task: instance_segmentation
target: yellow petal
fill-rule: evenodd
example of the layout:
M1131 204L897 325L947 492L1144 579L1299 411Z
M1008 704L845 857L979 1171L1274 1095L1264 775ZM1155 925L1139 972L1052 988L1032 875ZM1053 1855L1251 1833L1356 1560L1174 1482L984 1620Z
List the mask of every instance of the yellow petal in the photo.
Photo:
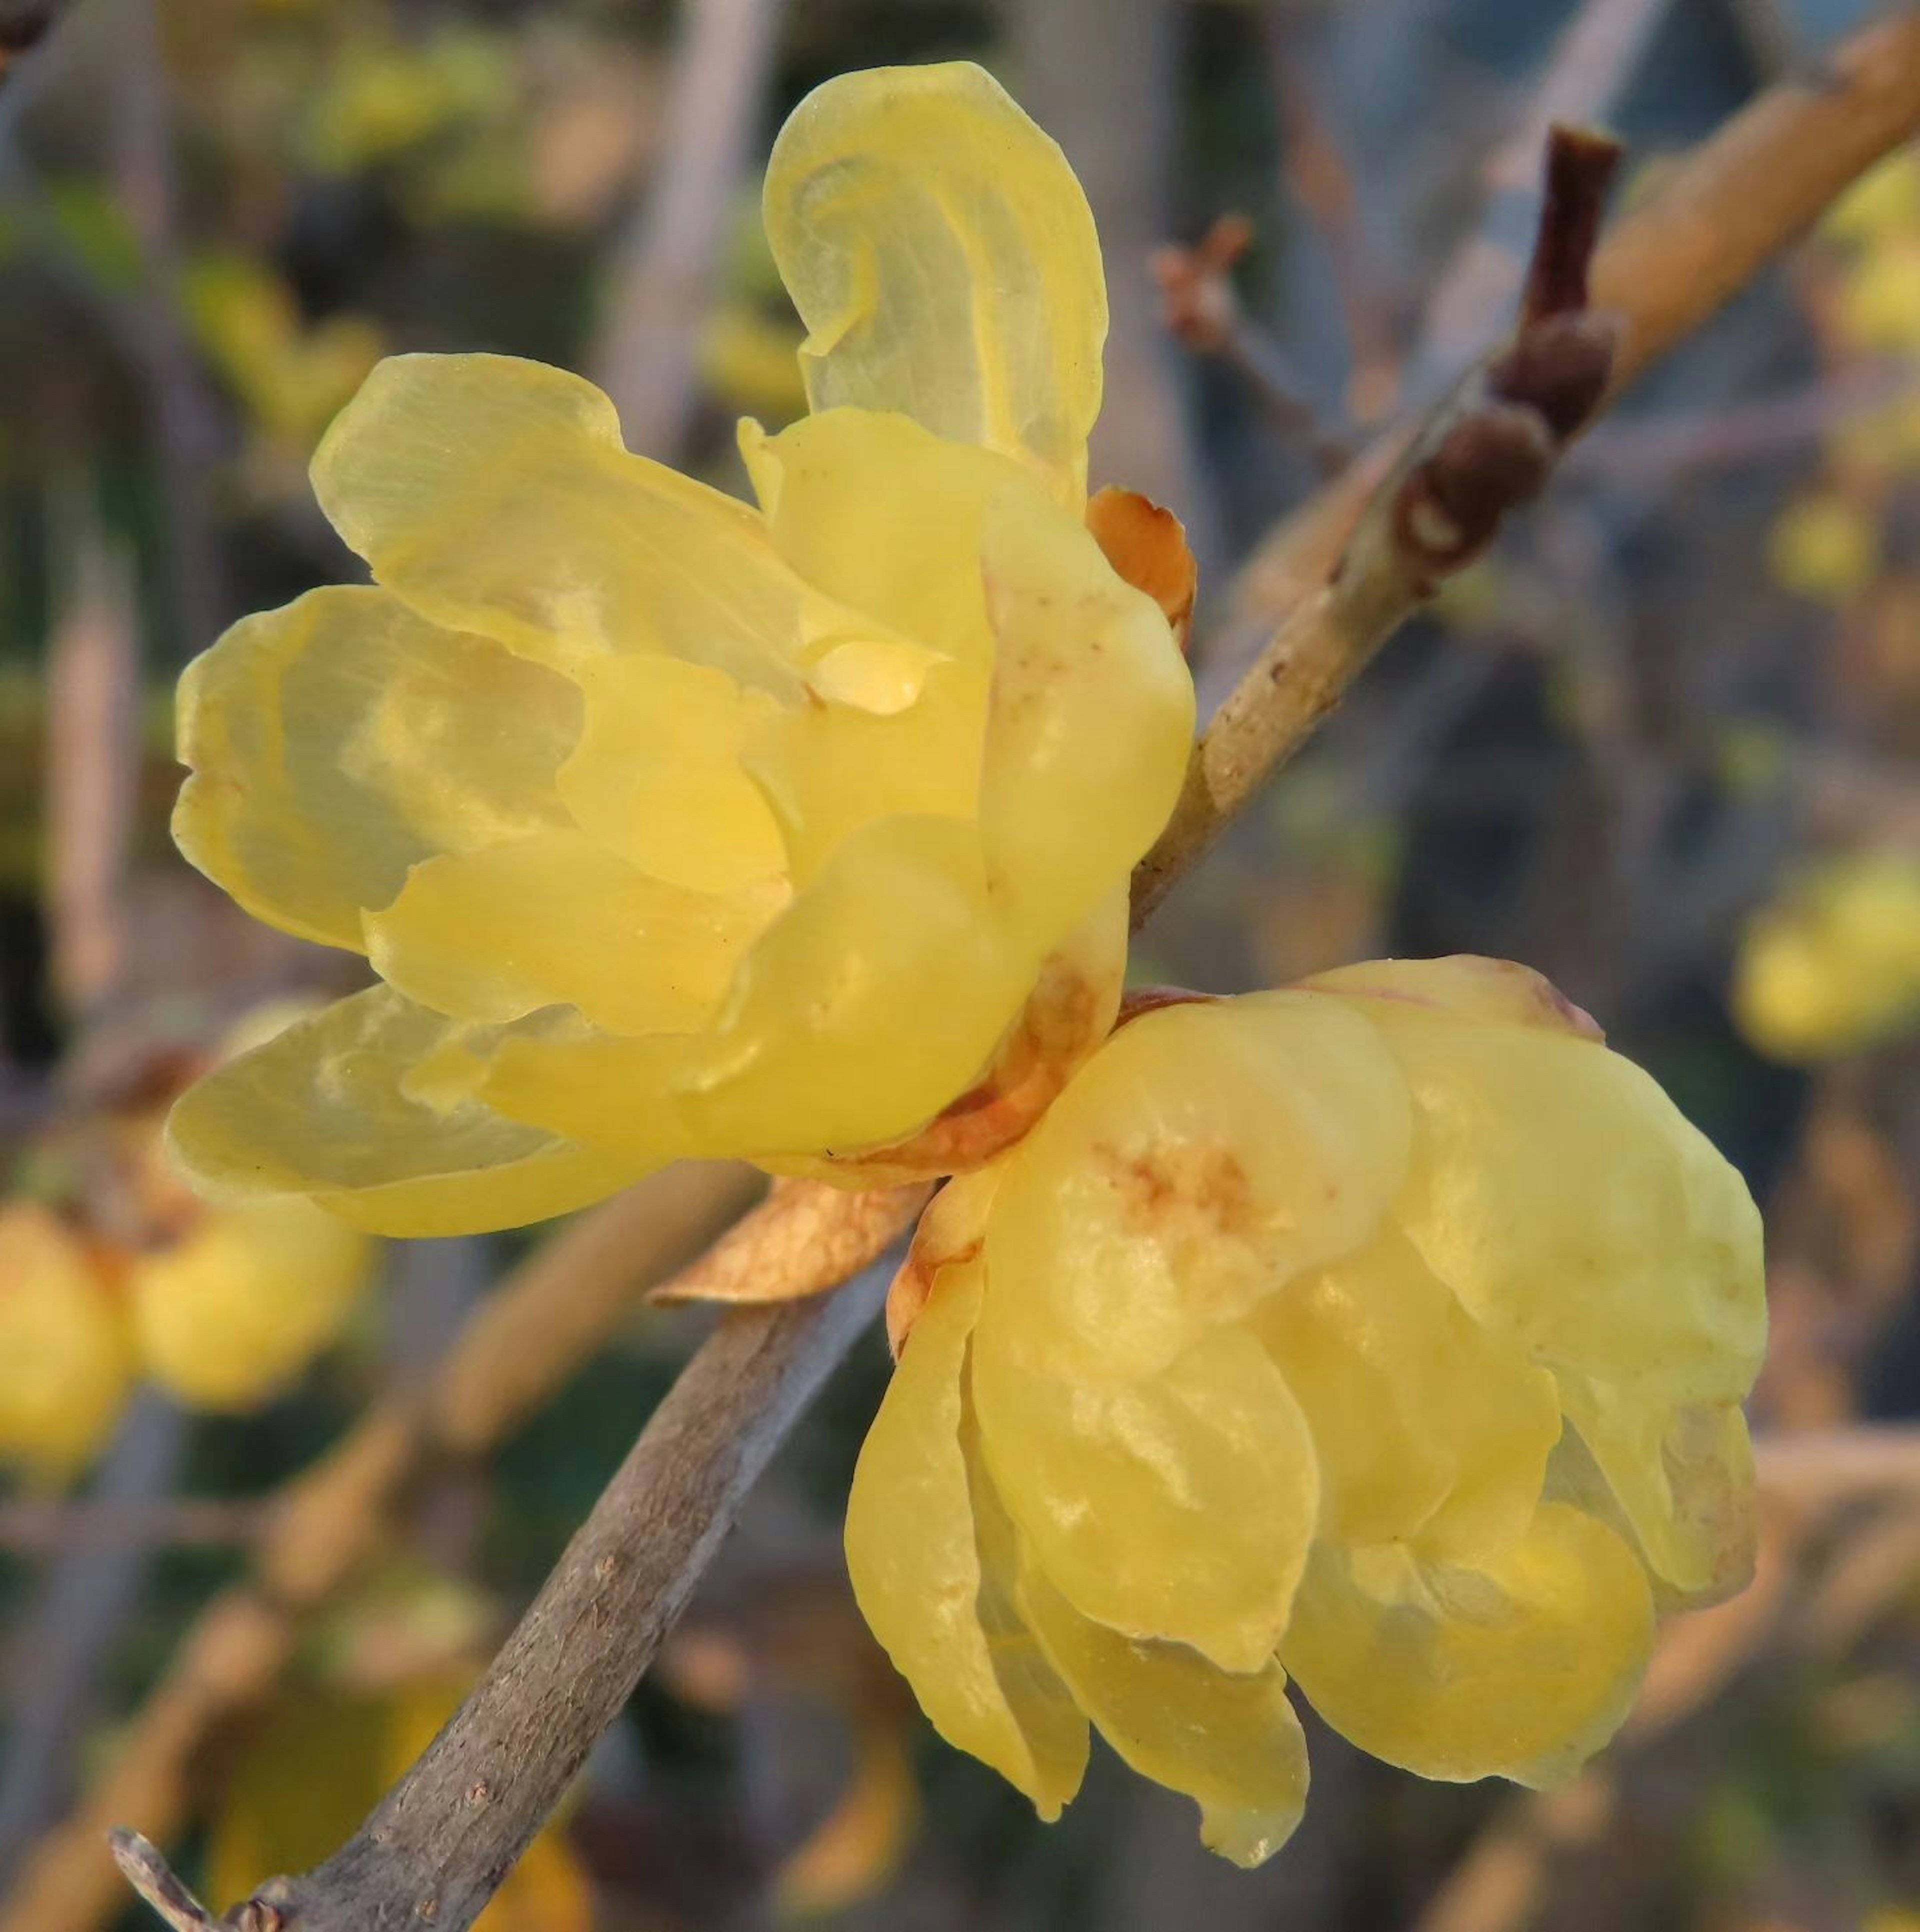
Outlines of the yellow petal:
M272 1397L338 1335L370 1278L373 1248L364 1235L302 1199L253 1201L213 1212L176 1247L140 1258L127 1282L140 1348L150 1374L184 1404L205 1411L247 1411Z
M1186 1643L1226 1670L1254 1672L1273 1654L1284 1630L1316 1522L1320 1482L1312 1436L1285 1380L1251 1333L1228 1328L1202 1339L1162 1372L1129 1384L1088 1384L1035 1374L1010 1358L1004 1342L1018 1324L1023 1282L1002 1275L996 1234L989 1250L990 1289L974 1348L974 1390L988 1468L1036 1563L1079 1612L1129 1636ZM926 1321L923 1315L903 1359L910 1362Z
M305 1193L352 1225L376 1232L409 1235L454 1234L512 1226L565 1212L611 1193L661 1162L611 1159L498 1115L446 1075L438 1086L416 1075L434 1060L482 1056L497 1040L483 1030L463 1029L381 986L335 1004L203 1077L174 1107L166 1130L173 1158L197 1186L219 1198Z
M79 1238L50 1212L35 1204L17 1202L0 1209L0 1457L22 1466L43 1481L58 1483L80 1472L111 1433L130 1391L134 1365L124 1314L112 1288L91 1262Z
M991 1553L977 1530L964 1433L964 1377L968 1335L979 1308L982 1274L976 1265L949 1270L920 1318L861 1451L848 1502L845 1540L849 1570L861 1612L943 1737L990 1765L1030 1798L1044 1818L1054 1818L1078 1788L1088 1752L1087 1725L1014 1609L1004 1518L990 1520Z
M595 1023L620 1033L686 1032L700 1026L713 1011L742 956L788 897L784 880L772 878L723 894L690 891L646 874L578 831L554 830L464 854L431 859L415 868L392 908L366 919L370 958L382 976L406 998L462 1019L500 1024L550 1005L574 1005Z
M391 903L412 864L440 852L464 852L503 837L566 822L554 781L580 731L580 694L565 680L482 638L438 628L381 590L338 586L315 591L283 608L244 619L187 670L178 691L179 758L194 769L176 806L173 833L185 856L256 916L304 938L364 950L361 911Z
M842 837L871 819L890 813L975 817L993 646L981 574L980 550L986 503L1023 474L1015 464L985 451L944 442L907 418L842 408L808 419L770 439L752 423L741 425L741 447L776 548L796 572L824 593L871 616L890 634L920 640L928 657L908 705L853 704L823 686L824 663L811 680L820 703L764 714L748 761L780 814L796 878L810 878ZM848 643L839 652L873 649Z
M1753 1451L1744 1418L1736 1404L1671 1406L1634 1389L1568 1376L1561 1378L1564 1408L1652 1570L1690 1608L1718 1602L1739 1592L1751 1579L1756 1553L1757 1524Z
M670 1144L686 1155L784 1155L887 1145L916 1130L976 1079L1031 986L1039 962L1011 955L997 933L973 830L961 823L929 818L877 820L844 840L822 873L752 946L708 1032L680 1040L512 1040L501 1048L484 1093L502 1109L587 1143L617 1150Z
M1285 1844L1303 1816L1309 1780L1306 1738L1286 1693L1286 1677L1276 1661L1245 1676L1222 1672L1182 1646L1132 1641L1080 1616L1031 1564L1022 1570L1018 1600L1048 1660L1107 1742L1136 1772L1194 1798L1201 1808L1202 1842L1244 1868L1258 1865Z
M1528 1536L1472 1568L1423 1562L1404 1545L1352 1550L1321 1544L1301 1587L1280 1658L1315 1708L1334 1728L1370 1754L1427 1778L1462 1781L1498 1774L1528 1785L1557 1783L1606 1742L1624 1718L1650 1651L1654 1619L1646 1580L1636 1556L1612 1531L1574 1508L1544 1503Z
M532 362L477 355L392 357L379 366L328 432L314 460L314 487L329 519L386 587L434 621L495 638L522 654L568 669L604 655L660 651L725 671L740 682L798 700L803 690L796 666L816 636L858 634L858 624L803 586L772 550L760 517L729 497L624 450L613 405L584 380Z
M997 647L981 788L981 831L1010 915L1052 934L1077 921L1116 878L1125 876L1162 830L1181 790L1192 745L1195 700L1191 679L1166 617L1150 598L1121 581L1086 527L1030 488L1014 486L999 494L988 511L982 566Z
M1322 1532L1343 1542L1366 1544L1420 1536L1425 1550L1458 1557L1510 1543L1525 1531L1538 1501L1549 1457L1561 1432L1561 1410L1552 1377L1472 1319L1401 1234L1390 1228L1358 1253L1290 1283L1256 1311L1255 1324L1307 1418L1325 1486Z
M1414 1096L1414 1160L1395 1215L1426 1262L1475 1316L1544 1364L1606 1380L1651 1376L1676 1400L1737 1400L1750 1386L1765 1346L1766 1312L1760 1217L1742 1180L1641 1069L1594 1042L1544 1029L1485 1024L1394 1000L1365 1001L1368 1017L1390 1045Z
M582 666L577 674L585 700L585 724L578 746L558 775L558 792L582 830L635 867L670 886L718 894L769 879L784 870L784 851L779 826L762 794L740 766L753 698L722 673L676 658L648 656L604 658Z
M1100 409L1107 309L1098 242L1084 196L1059 149L977 66L959 63L848 74L820 86L794 111L776 143L764 183L764 220L775 260L809 333L800 352L810 404L818 411L841 405L904 412L940 436L1022 457L1076 513L1084 497L1086 439Z
M1411 1118L1405 1082L1377 1034L1346 1005L1306 994L1282 993L1162 1009L1130 1022L1089 1061L1024 1142L994 1205L995 1278L1009 1284L1005 1348L1036 1370L1070 1379L1137 1378L1156 1372L1210 1330L1243 1316L1296 1274L1360 1248L1382 1226L1406 1172ZM988 1306L989 1326L1001 1319L998 1300Z
M1516 962L1480 956L1455 955L1436 958L1372 960L1323 972L1300 982L1304 989L1335 993L1346 998L1392 1000L1447 1011L1465 1017L1508 1022L1598 1040L1603 1036L1597 1023L1539 973Z

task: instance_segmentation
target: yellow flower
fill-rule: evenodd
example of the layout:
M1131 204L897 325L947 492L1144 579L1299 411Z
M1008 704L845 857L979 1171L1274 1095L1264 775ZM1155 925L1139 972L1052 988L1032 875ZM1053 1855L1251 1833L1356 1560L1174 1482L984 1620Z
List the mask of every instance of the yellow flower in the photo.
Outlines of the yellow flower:
M185 1406L202 1411L246 1411L268 1401L337 1337L368 1283L373 1260L369 1238L302 1199L247 1202L210 1210L176 1245L135 1258L127 1269L126 1288L136 1340L144 1365L154 1379Z
M214 1075L176 1110L172 1144L199 1184L236 1194L303 1193L366 1228L416 1234L514 1224L574 1208L675 1156L730 1155L855 1180L956 1168L1016 1132L1112 1021L1124 962L1126 880L1178 795L1191 734L1192 693L1165 614L1112 566L1086 526L1085 442L1100 402L1105 291L1088 206L1060 152L980 69L959 64L846 76L809 96L782 133L765 182L770 241L809 333L800 352L813 414L777 436L742 428L757 510L624 452L610 404L572 375L494 356L403 357L381 364L322 443L314 469L321 503L379 586L325 590L239 625L188 671L181 693L181 848L255 915L307 938L364 951L384 980Z
M1775 521L1769 540L1768 559L1774 579L1795 594L1832 605L1844 605L1870 587L1879 572L1881 562L1880 533L1874 520L1856 503L1837 492L1823 491L1803 497L1788 507Z
M21 1202L0 1207L0 1457L22 1467L43 1484L59 1484L80 1472L111 1434L131 1390L134 1368L121 1307L112 1283L80 1234L44 1207Z
M1732 1010L1742 1031L1760 1051L1783 1061L1812 1062L1860 1050L1920 1022L1920 861L1888 850L1859 853L1829 860L1756 915L1743 934L1735 974Z
M1091 1723L1135 1768L1198 1800L1206 1843L1242 1864L1266 1858L1298 1822L1307 1780L1304 1739L1285 1691L1290 1676L1333 1726L1373 1754L1431 1778L1550 1782L1569 1774L1622 1720L1646 1660L1657 1613L1739 1588L1752 1562L1751 1456L1741 1409L1765 1340L1760 1221L1744 1185L1641 1070L1605 1049L1591 1022L1523 968L1456 958L1353 967L1282 992L1167 1007L1130 1022L1089 1062L1027 1139L936 1198L896 1288L890 1326L906 1345L857 1468L847 1520L848 1561L860 1606L937 1727L1055 1815L1080 1782Z
M1858 179L1832 206L1820 225L1823 232L1847 243L1865 248L1897 242L1920 234L1920 162L1910 151L1902 150L1886 159Z
M1846 341L1858 350L1897 353L1920 350L1920 231L1910 231L1875 244L1850 268L1839 290L1837 316Z

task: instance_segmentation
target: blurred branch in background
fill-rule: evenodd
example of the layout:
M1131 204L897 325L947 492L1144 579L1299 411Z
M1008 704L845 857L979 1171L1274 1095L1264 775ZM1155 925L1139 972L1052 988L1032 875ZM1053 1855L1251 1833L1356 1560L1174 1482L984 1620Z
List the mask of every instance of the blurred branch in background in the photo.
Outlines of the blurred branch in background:
M392 1538L402 1501L434 1461L476 1456L499 1444L604 1345L649 1287L707 1244L762 1185L758 1177L729 1166L671 1168L578 1219L541 1248L486 1298L439 1369L423 1384L375 1406L280 1502L255 1562L253 1580L225 1591L201 1612L98 1781L74 1814L39 1844L0 1909L5 1932L80 1932L111 1922L124 1896L104 1845L110 1828L132 1821L154 1836L170 1838L190 1816L196 1771L224 1730L272 1690L312 1618Z
M602 329L588 356L588 370L616 404L630 448L668 460L681 447L700 396L698 367L700 331L710 312L740 190L750 178L784 0L691 0L680 8L680 40L672 64L658 160L625 236L616 243Z
M1486 541L1502 514L1540 486L1560 448L1602 399L1728 299L1857 174L1920 125L1920 18L1870 29L1840 53L1826 85L1780 90L1752 107L1670 178L1601 253L1594 303L1628 326L1628 347L1613 370L1614 324L1589 311L1586 257L1613 151L1594 138L1562 134L1552 146L1548 194L1517 333L1430 420L1385 438L1298 520L1323 535L1319 568L1305 598L1202 740L1186 801L1136 881L1136 920L1143 920L1267 775L1308 736L1387 637ZM458 1716L344 1850L310 1874L268 1886L258 1909L302 1932L333 1932L428 1916L454 1932L473 1920L570 1780L593 1736L618 1714L781 1432L862 1327L866 1293L731 1316L684 1372L501 1655ZM123 1839L120 1856L146 1896L178 1892L150 1846Z

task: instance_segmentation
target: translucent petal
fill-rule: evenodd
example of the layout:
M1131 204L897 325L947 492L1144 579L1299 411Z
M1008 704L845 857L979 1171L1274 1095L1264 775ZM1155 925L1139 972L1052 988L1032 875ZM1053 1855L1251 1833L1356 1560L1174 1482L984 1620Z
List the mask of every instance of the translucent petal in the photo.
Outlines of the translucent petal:
M685 1032L700 1027L713 1012L744 954L789 896L783 879L769 879L720 895L690 891L643 873L583 833L571 830L540 832L467 854L443 856L416 866L392 907L366 920L370 958L384 979L407 998L456 1018L503 1024L550 1005L572 1004L597 1024L620 1033Z
M1324 1487L1322 1533L1346 1543L1378 1543L1421 1534L1423 1548L1457 1558L1510 1543L1525 1531L1539 1498L1548 1460L1561 1432L1561 1412L1553 1378L1472 1319L1402 1237L1390 1228L1358 1254L1292 1282L1256 1311L1254 1322L1304 1412L1312 1433Z
M859 622L803 586L773 551L760 518L734 500L623 449L614 406L588 382L548 366L496 356L400 356L382 362L331 429L314 460L314 484L322 509L383 585L434 621L495 638L518 652L567 669L607 653L663 652L726 671L740 682L797 701L803 694L797 668L817 639L860 634Z
M907 418L845 408L807 419L772 439L743 424L741 446L776 546L796 571L823 592L938 650L940 656L923 674L912 706L884 713L832 701L764 713L748 764L780 814L796 878L811 878L842 836L874 818L895 812L975 817L994 646L981 574L980 549L986 505L995 494L1024 479L1017 466L988 452L943 442Z
M1405 1545L1348 1550L1328 1542L1316 1546L1281 1653L1282 1661L1322 1717L1363 1750L1425 1777L1459 1781L1498 1774L1528 1784L1550 1784L1570 1774L1616 1731L1633 1700L1651 1647L1654 1616L1646 1576L1634 1554L1610 1528L1564 1504L1544 1503L1526 1538L1474 1567L1426 1562Z
M1587 1040L1542 1030L1480 1023L1393 1001L1373 1000L1366 1009L1403 1067L1416 1103L1415 1156L1395 1215L1423 1257L1474 1314L1546 1365L1609 1380L1650 1376L1676 1401L1737 1400L1750 1385L1765 1347L1766 1314L1760 1216L1742 1179L1639 1067Z
M1536 970L1515 962L1482 956L1455 955L1436 958L1394 959L1361 962L1317 974L1300 983L1303 988L1370 1000L1385 999L1440 1009L1465 1017L1499 1021L1598 1040L1602 1036L1597 1023Z
M1736 1404L1672 1406L1645 1399L1636 1389L1562 1377L1562 1398L1568 1420L1577 1430L1653 1572L1690 1607L1720 1601L1743 1589L1754 1573L1757 1532L1753 1451L1744 1418Z
M1019 1303L1003 1345L1035 1370L1075 1380L1154 1374L1210 1329L1241 1316L1294 1275L1360 1248L1378 1231L1401 1185L1408 1154L1411 1117L1405 1083L1378 1036L1347 1005L1306 994L1282 993L1162 1009L1128 1024L1082 1070L1024 1142L995 1206L994 1265Z
M1029 488L1004 490L988 509L982 566L998 646L981 788L981 825L988 857L1010 916L1052 933L1080 917L1116 878L1125 876L1162 830L1181 790L1192 745L1195 701L1192 681L1166 619L1151 599L1121 581L1084 526Z
M978 1265L946 1270L915 1330L862 1450L848 1501L846 1540L849 1571L861 1612L943 1737L992 1766L1028 1796L1045 1818L1054 1818L1078 1789L1088 1752L1087 1724L1013 1609L1003 1525L996 1523L991 1569L976 1529L964 1432L964 1374L968 1334L979 1307L982 1274Z
M1002 1273L996 1216L989 1264L991 1287L974 1342L974 1388L988 1467L1036 1564L1079 1612L1130 1636L1186 1643L1226 1670L1256 1671L1274 1652L1284 1630L1316 1522L1320 1484L1312 1436L1285 1380L1251 1333L1230 1328L1204 1337L1161 1372L1129 1384L1089 1384L1035 1374L1010 1358L1005 1341L1018 1327L1025 1282Z
M1194 1798L1202 1809L1202 1838L1208 1846L1246 1868L1260 1864L1287 1841L1304 1814L1309 1778L1304 1733L1286 1694L1286 1676L1275 1660L1248 1675L1228 1674L1180 1645L1135 1642L1083 1617L1029 1564L1020 1575L1019 1606L1051 1663L1102 1736L1134 1771Z
M585 724L577 748L558 774L559 794L583 830L634 866L670 885L698 892L723 892L778 875L786 862L780 828L761 792L740 765L749 727L750 700L766 701L713 669L670 657L646 656L603 658L582 666L576 674L585 698Z
M353 1226L382 1234L418 1235L472 1232L520 1225L568 1210L615 1192L664 1158L614 1160L503 1118L470 1095L481 1057L498 1045L498 1034L458 1026L380 986L331 1006L206 1076L175 1105L166 1130L173 1158L200 1188L218 1198L305 1193ZM445 1062L472 1062L464 1082ZM437 1060L437 1081L418 1077Z
M136 1333L148 1372L184 1405L206 1411L247 1411L268 1400L339 1334L369 1280L374 1251L366 1236L304 1200L283 1198L250 1202L214 1210L177 1246L139 1258L127 1279Z
M800 353L809 399L815 411L844 404L908 413L939 435L1018 455L1040 471L1060 500L1078 512L1084 499L1086 439L1100 409L1107 308L1097 238L1084 196L1058 148L977 66L958 64L871 70L831 80L807 97L784 125L770 160L763 198L766 232L777 264L809 333Z
M187 669L178 691L179 758L194 769L176 807L173 833L184 854L258 918L305 938L362 950L362 910L390 904L412 865L439 852L465 852L498 838L566 821L554 782L580 729L580 698L572 683L482 638L438 628L379 590L338 586L315 591L283 608L244 619Z
M972 829L950 820L908 818L878 820L846 839L826 869L752 947L710 1030L691 1040L514 1040L502 1047L484 1093L502 1109L590 1144L636 1152L668 1144L687 1155L811 1154L890 1144L916 1130L976 1080L1030 988L1039 962L1014 956L997 935Z

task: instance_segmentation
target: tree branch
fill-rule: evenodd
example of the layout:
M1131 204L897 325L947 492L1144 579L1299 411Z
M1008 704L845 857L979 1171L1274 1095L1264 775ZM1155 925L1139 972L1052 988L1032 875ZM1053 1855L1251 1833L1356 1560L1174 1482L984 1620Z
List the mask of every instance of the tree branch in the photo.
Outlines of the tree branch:
M1688 162L1601 253L1594 298L1632 325L1623 354L1586 309L1537 316L1426 424L1383 441L1297 520L1292 554L1318 559L1310 592L1203 738L1180 810L1136 878L1136 922L1146 916L1270 771L1300 742L1388 637L1490 531L1501 509L1537 487L1563 443L1600 404L1610 361L1615 388L1720 306L1856 175L1920 125L1920 17L1869 29L1840 53L1828 82L1770 94ZM730 1314L683 1373L523 1622L466 1705L348 1846L314 1874L267 1886L226 1922L250 1932L360 1932L430 1920L440 1932L464 1932L573 1774L592 1737L614 1718L719 1543L754 1474L872 1312L865 1292ZM128 1846L146 1887L172 1883L163 1864Z

